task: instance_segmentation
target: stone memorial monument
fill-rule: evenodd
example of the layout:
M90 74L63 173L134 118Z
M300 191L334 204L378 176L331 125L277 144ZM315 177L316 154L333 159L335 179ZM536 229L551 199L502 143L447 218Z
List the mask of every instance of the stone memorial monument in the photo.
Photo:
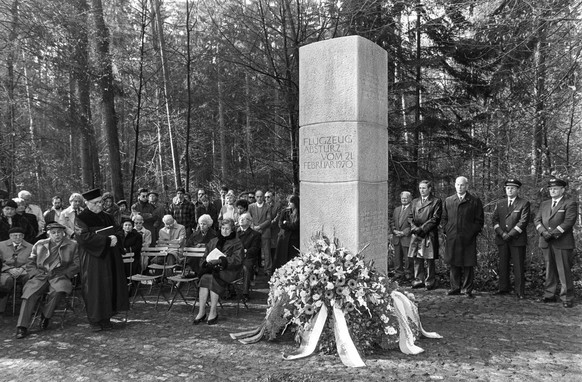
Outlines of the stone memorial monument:
M356 253L368 244L363 254L369 259L374 259L375 268L383 272L387 272L388 226L388 187L387 52L367 39L357 36L350 36L313 43L300 48L299 86L300 98L300 121L299 144L301 211L301 250L305 251L311 237L316 231L323 231L326 235L338 237L341 245Z

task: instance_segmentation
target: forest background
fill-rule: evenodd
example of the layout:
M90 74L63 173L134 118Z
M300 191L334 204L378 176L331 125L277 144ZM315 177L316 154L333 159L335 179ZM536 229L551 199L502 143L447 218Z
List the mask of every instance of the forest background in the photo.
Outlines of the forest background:
M36 202L46 209L54 193L68 198L69 193L99 186L131 202L139 186L159 190L167 201L177 188L217 190L223 183L239 191L261 187L288 192L299 189L298 137L298 77L299 47L313 42L349 35L362 35L388 51L389 137L389 198L392 208L399 203L399 191L407 189L415 192L419 179L434 180L436 195L442 198L454 192L454 177L464 175L470 179L472 191L482 198L489 214L494 201L503 196L503 180L515 176L524 183L521 194L533 202L534 209L545 196L543 187L551 174L569 180L569 191L576 199L582 183L581 161L582 37L581 0L343 0L0 0L0 179L11 196L23 188L32 192ZM489 244L494 234L485 232Z

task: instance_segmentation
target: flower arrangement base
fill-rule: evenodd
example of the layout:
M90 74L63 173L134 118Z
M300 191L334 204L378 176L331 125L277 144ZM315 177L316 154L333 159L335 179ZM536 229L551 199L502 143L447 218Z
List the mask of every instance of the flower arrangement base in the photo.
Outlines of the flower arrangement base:
M310 251L299 256L277 270L270 280L269 305L264 321L260 326L248 331L230 334L232 338L244 344L255 343L266 337L272 339L290 327L296 333L295 340L301 344L295 354L283 355L285 361L306 357L318 350L336 350L343 364L350 367L362 367L366 365L359 354L377 345L398 342L401 351L406 354L419 354L425 350L415 345L415 339L420 336L431 338L442 338L439 334L425 331L422 326L416 305L408 296L397 290L397 285L375 271L370 263L366 264L362 256L337 247L337 241L332 243L325 237L321 235L314 239Z

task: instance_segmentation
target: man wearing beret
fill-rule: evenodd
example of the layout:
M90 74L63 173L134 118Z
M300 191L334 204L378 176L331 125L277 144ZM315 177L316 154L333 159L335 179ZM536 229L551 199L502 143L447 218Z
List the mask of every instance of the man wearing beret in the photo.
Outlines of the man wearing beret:
M510 262L513 263L515 290L518 299L523 299L525 295L525 259L527 239L527 228L530 218L530 202L518 196L518 191L522 184L518 179L508 179L505 183L505 192L507 197L499 200L496 204L492 217L492 222L496 235L495 239L499 250L499 286L496 295L502 295L510 293Z
M0 313L4 312L9 296L13 289L15 280L23 285L28 279L28 275L26 271L25 266L28 261L32 248L32 244L24 240L24 231L19 227L9 229L9 239L4 241L0 242L0 261L2 270L0 274Z
M85 302L87 317L93 331L106 330L112 328L111 318L115 313L129 309L129 301L126 276L123 262L118 244L123 234L121 227L115 224L113 217L102 210L102 198L100 189L95 189L83 193L87 208L78 215L75 224L75 237L79 244L79 251L81 270L82 291Z
M43 330L47 329L50 320L58 303L64 296L72 291L72 284L70 280L79 272L79 265L78 246L76 242L66 237L66 227L58 223L52 222L47 225L48 239L39 240L33 247L29 260L26 266L29 278L28 282L24 286L22 296L22 303L17 325L17 338L21 339L27 336L33 313L39 298L48 291L48 297L42 310L40 326Z
M565 188L568 184L562 179L551 179L548 183L548 190L552 199L542 202L534 220L535 227L540 235L539 246L542 250L546 264L546 277L544 285L545 291L541 301L545 303L558 301L556 296L558 279L561 285L560 298L565 308L573 307L574 290L571 270L573 250L575 246L573 227L576 222L578 213L578 206L576 202L564 196Z

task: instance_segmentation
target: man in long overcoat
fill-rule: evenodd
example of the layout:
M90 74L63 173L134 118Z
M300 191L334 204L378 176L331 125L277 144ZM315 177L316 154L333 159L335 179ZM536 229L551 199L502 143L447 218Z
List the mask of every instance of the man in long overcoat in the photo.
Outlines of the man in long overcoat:
M24 231L19 227L14 227L9 230L9 239L0 242L0 313L4 313L9 295L13 292L14 280L24 285L28 279L28 274L26 271L26 265L32 250L33 245L24 240Z
M438 229L442 214L442 201L438 198L432 195L432 182L423 179L419 184L420 197L413 200L411 206L411 211L409 216L412 234L412 238L408 255L414 263L414 280L412 286L414 288L425 286L427 290L435 289L436 283L435 260L439 258L439 244ZM426 260L426 269L424 263Z
M48 297L43 308L40 325L43 330L47 328L54 311L59 302L64 296L72 291L71 279L79 272L79 265L78 246L76 242L66 237L66 227L53 221L47 225L48 234L49 238L38 241L33 247L29 260L26 267L29 278L23 288L21 309L17 325L17 338L21 339L26 337L37 301L44 293L48 292Z
M446 239L446 244L444 258L445 262L450 265L450 279L451 289L446 293L450 295L457 295L463 293L469 298L473 297L474 268L477 264L477 236L482 230L484 223L484 212L481 200L468 192L468 179L461 176L456 179L455 184L456 193L445 199L442 217L442 224Z
M573 279L571 271L573 250L575 245L573 230L578 214L578 206L577 202L564 196L566 182L560 179L552 179L547 183L551 199L542 202L534 220L535 229L540 233L539 246L542 250L546 264L546 277L544 285L545 289L542 302L556 302L557 285L559 280L561 285L560 298L565 308L573 307L574 291Z
M400 197L401 205L394 209L393 216L390 224L391 228L392 237L391 241L394 249L394 269L396 277L404 277L407 279L411 279L413 272L412 261L409 262L408 257L408 251L411 240L411 226L409 220L409 216L411 212L411 203L412 197L411 193L407 191L402 191Z
M521 182L516 179L508 179L505 183L505 190L507 197L499 200L496 204L492 217L492 222L496 235L495 240L499 250L499 286L498 290L495 294L500 295L509 293L510 289L510 260L513 265L515 288L515 292L518 299L523 299L525 296L525 262L527 238L527 228L530 218L530 202L518 196L518 191L521 186Z
M75 236L80 246L81 276L83 296L85 301L88 320L93 330L97 331L109 329L112 325L110 319L115 313L129 309L129 303L127 283L122 259L118 245L123 234L121 228L115 224L113 218L102 210L102 198L99 188L83 193L87 208L80 213L75 221Z

